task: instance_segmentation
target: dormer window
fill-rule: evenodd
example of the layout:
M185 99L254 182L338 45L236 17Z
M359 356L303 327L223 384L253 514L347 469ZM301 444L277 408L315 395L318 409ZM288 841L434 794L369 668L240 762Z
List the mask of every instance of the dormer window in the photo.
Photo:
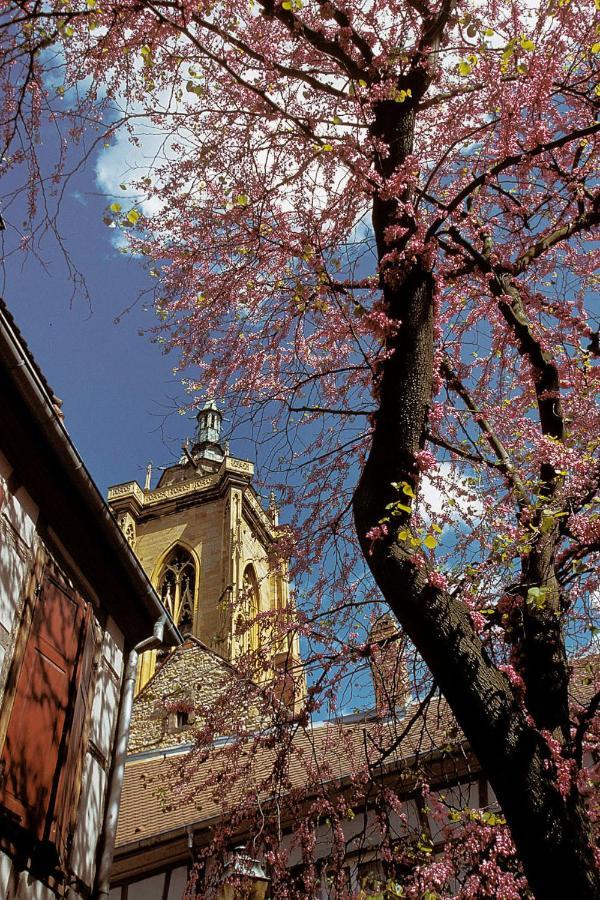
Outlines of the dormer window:
M177 711L175 715L175 726L177 730L182 729L186 727L189 723L189 712L185 711Z
M166 729L167 733L172 734L184 730L193 724L193 715L188 711L177 710L168 714L166 718Z

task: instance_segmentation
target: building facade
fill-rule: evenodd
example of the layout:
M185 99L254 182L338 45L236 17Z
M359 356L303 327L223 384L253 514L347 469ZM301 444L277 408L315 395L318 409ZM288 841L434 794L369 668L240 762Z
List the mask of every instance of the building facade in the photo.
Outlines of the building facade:
M22 338L6 307L0 302L0 393L2 413L0 452L0 896L6 900L53 900L56 896L79 900L106 897L126 747L132 690L128 691L139 648L180 643L179 635L86 470L63 426L61 407Z
M108 502L143 567L182 633L191 635L228 663L244 667L244 661L261 660L253 677L265 683L276 678L282 699L293 706L304 691L298 637L285 629L285 621L292 613L286 565L274 565L274 556L281 531L273 495L265 509L252 484L254 468L251 462L231 456L221 441L221 413L211 401L198 413L196 435L191 447L185 446L180 462L165 469L154 489L148 477L144 490L136 481L109 488ZM141 690L164 660L164 654L154 650L144 655L139 669L137 691Z

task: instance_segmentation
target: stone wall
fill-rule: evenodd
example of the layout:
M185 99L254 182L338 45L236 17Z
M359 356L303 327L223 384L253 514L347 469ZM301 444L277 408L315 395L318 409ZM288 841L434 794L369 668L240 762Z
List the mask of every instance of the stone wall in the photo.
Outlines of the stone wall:
M191 710L214 705L235 677L232 667L196 639L188 638L184 645L173 651L164 663L136 697L131 720L128 750L130 754L192 742L202 723L201 716ZM177 711L189 714L187 725L177 718Z

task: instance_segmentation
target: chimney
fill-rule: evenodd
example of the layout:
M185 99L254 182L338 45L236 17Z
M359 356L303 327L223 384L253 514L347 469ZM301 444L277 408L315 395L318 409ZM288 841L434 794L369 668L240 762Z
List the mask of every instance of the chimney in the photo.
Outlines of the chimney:
M375 697L375 707L377 715L384 717L396 710L405 708L409 699L408 679L404 656L404 652L406 639L392 614L386 613L377 619L373 625L369 636L370 652L370 661Z

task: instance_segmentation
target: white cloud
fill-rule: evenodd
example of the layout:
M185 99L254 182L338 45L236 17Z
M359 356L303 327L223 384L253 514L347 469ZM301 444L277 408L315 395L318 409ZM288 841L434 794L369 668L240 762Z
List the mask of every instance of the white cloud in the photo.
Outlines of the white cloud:
M456 524L468 518L471 524L480 519L484 512L484 504L465 476L457 472L450 462L441 462L436 469L423 476L420 487L418 508L418 512L428 521L443 514Z

